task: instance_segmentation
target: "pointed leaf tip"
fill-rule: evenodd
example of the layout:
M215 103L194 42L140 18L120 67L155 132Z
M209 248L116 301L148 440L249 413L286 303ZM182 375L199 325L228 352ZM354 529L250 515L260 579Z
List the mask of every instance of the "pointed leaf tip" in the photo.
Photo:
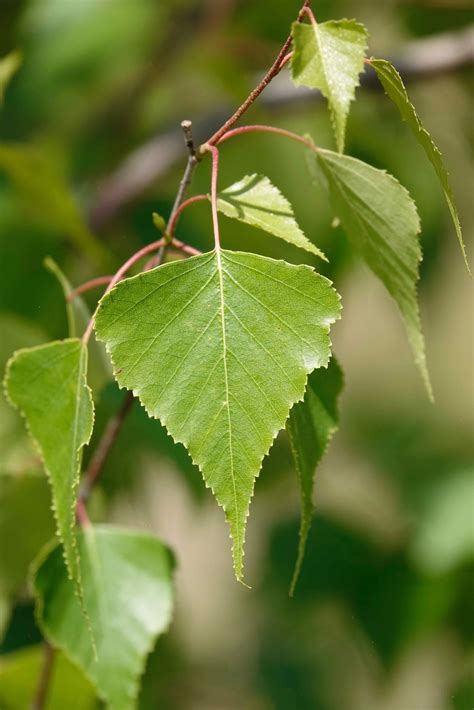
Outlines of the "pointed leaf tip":
M301 571L313 510L312 495L316 468L327 450L331 440L338 427L338 400L343 387L343 372L333 355L327 368L316 369L309 377L304 400L296 404L291 411L287 424L287 430L294 459L299 484L301 500L301 517L297 558L289 592L292 597Z
M472 277L472 273L468 261L459 217L447 170L441 153L420 119L413 104L410 100L400 74L388 60L371 59L369 63L374 69L386 93L398 109L403 120L407 122L419 144L425 152L437 175L449 209L467 270Z

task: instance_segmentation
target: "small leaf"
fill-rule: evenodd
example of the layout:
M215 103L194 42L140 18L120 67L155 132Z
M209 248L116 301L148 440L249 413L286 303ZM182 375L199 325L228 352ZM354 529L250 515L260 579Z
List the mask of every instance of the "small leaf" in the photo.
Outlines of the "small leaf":
M21 65L22 61L22 54L18 51L14 51L0 59L0 105L3 103L5 90L11 79Z
M97 648L97 658L94 655L87 626L83 621L81 607L75 592L74 586L68 578L59 546L40 556L33 584L37 602L38 621L46 637L80 667L96 688L99 695L113 710L131 710L135 707L139 689L139 679L144 670L146 659L159 635L167 629L171 619L173 598L171 576L173 563L169 552L157 538L143 533L138 533L107 526L89 526L78 534L84 602Z
M456 231L466 266L470 273L470 269L467 258L460 221L449 180L449 176L443 161L441 153L421 121L414 107L409 98L401 76L389 61L371 59L370 64L374 69L387 94L396 105L402 117L408 124L412 130L416 139L425 152L428 159L431 163L438 177L448 205Z
M38 448L52 487L53 506L57 523L57 531L64 548L64 553L69 573L74 580L79 580L75 539L75 508L83 446L89 442L93 426L93 406L91 394L86 382L87 350L78 339L68 339L17 351L8 363L5 378L6 393L13 405L18 408L25 419L29 431Z
M284 425L293 404L303 398L307 376L313 369L327 364L330 354L329 327L339 316L339 298L329 281L306 266L296 266L252 254L218 250L182 261L175 261L121 282L101 302L96 319L96 332L111 354L117 380L121 386L133 390L150 415L160 419L175 440L185 445L225 512L233 540L234 569L238 579L242 579L243 549L247 515L256 477L277 433Z
M0 169L6 173L13 184L25 205L25 210L31 211L39 220L57 233L66 234L79 250L86 253L95 263L109 260L107 252L91 233L83 220L78 206L64 178L55 167L45 151L36 146L0 143Z
M293 454L300 487L301 499L301 517L298 554L289 593L292 597L301 569L313 511L312 494L316 468L326 451L333 435L338 429L338 411L337 402L343 386L343 373L333 356L327 369L322 368L313 372L309 377L304 400L293 407L286 425Z
M90 312L83 298L77 295L71 302L69 297L73 290L67 278L53 259L47 257L44 261L45 268L56 277L63 290L65 301L68 323L69 337L73 338L84 332L91 318ZM87 378L93 393L96 397L103 388L112 378L111 365L103 344L98 343L94 335L88 341L88 367Z
M343 153L347 119L351 102L355 96L355 90L359 83L359 74L363 71L365 54L367 45L367 32L364 26L353 20L344 19L339 21L332 21L308 25L297 22L293 24L293 54L291 62L292 77L295 84L307 86L321 91L328 101L331 114L338 151Z
M31 701L35 695L43 664L44 646L29 646L19 650L0 656L0 707L4 710L25 710L32 707ZM92 685L84 676L82 672L59 651L55 651L54 658L54 667L48 687L47 703L44 707L48 710L97 710L97 703L96 694Z
M163 234L165 233L166 229L166 222L164 218L159 213L155 212L152 213L152 218L153 224L158 231Z
M314 169L315 160L325 178L321 182L328 188L333 209L340 219L344 230L355 249L360 253L374 273L378 276L397 303L401 312L415 359L431 400L432 392L427 366L417 298L416 286L419 276L419 263L421 259L421 250L419 240L420 223L415 204L407 191L394 177L359 160L327 150L317 149L316 153L307 151L313 175L319 174Z
M268 232L294 245L312 253L327 261L323 252L310 242L303 233L297 223L291 205L275 186L265 176L253 174L243 178L218 194L217 206L220 211L228 217L244 222Z

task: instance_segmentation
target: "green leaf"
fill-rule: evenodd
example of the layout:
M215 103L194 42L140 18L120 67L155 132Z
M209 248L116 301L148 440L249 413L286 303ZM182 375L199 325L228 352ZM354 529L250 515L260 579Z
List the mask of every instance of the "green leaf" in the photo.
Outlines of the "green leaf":
M22 61L22 54L18 51L14 51L0 59L0 105L3 103L5 90L11 79L21 65Z
M301 230L296 221L291 204L286 199L267 177L261 175L253 174L243 178L218 194L217 204L219 211L229 217L254 226L270 233L327 261L323 252L310 242Z
M344 19L339 21L333 21L308 25L297 22L293 24L292 32L294 49L291 63L292 77L295 84L307 86L321 91L328 101L337 145L339 152L343 152L347 119L351 102L355 96L355 90L359 83L359 74L363 71L365 54L367 45L367 32L364 26L353 20Z
M170 623L172 611L172 589L171 574L173 563L168 549L155 537L108 526L89 526L78 534L84 600L97 650L95 657L87 627L83 620L81 608L73 585L68 578L60 549L57 545L39 560L34 583L39 623L46 637L80 667L96 688L99 695L114 710L130 710L135 707L139 688L139 679L144 670L146 659L159 635L165 631Z
M344 230L352 244L383 283L398 305L405 324L409 341L429 395L432 400L432 391L427 366L417 298L416 286L419 276L419 263L421 259L421 248L419 242L420 223L415 204L406 189L392 176L357 159L318 148L316 153L307 151L311 169L320 167L319 175L325 177L322 181L328 189L333 209L340 219Z
M64 547L65 558L71 577L78 580L77 555L75 548L75 508L83 446L89 442L93 426L93 406L91 394L86 382L87 350L78 339L70 339L17 351L8 362L5 379L6 393L13 405L17 407L25 418L27 426L41 456L52 487L53 506L56 518L58 535Z
M85 224L77 204L64 178L55 168L44 151L35 146L0 143L0 169L6 173L24 202L25 210L32 211L38 219L54 232L67 235L81 253L85 252L95 263L109 260L107 252L91 233Z
M47 257L44 261L45 266L57 279L63 290L65 301L68 323L69 337L73 338L84 332L91 318L90 312L84 300L79 296L70 301L69 297L73 290L67 278L53 259ZM88 381L94 395L98 395L107 382L112 379L111 365L103 344L97 342L93 334L88 343Z
M46 478L43 473L28 471L21 474L0 473L0 596L13 597L26 584L29 566L41 548L54 535L54 523L51 511L51 497Z
M43 663L43 646L33 646L0 656L0 707L4 710L25 710L32 707L31 703L36 691ZM96 694L92 686L79 669L67 659L63 653L56 651L54 657L54 666L48 689L46 710L96 710L97 706Z
M133 390L151 416L160 419L175 440L185 445L225 512L233 540L234 569L238 579L242 579L243 554L246 520L256 477L278 431L283 427L293 404L303 398L308 372L327 363L330 355L329 326L339 317L340 299L327 280L307 266L296 266L252 254L218 250L182 261L173 262L121 282L101 302L96 319L96 329L99 340L104 340L111 355L117 380L121 386Z
M443 161L441 153L421 121L414 107L409 98L401 77L393 65L385 60L370 59L370 64L374 69L387 94L396 105L402 117L408 124L432 165L438 177L448 205L456 231L466 266L470 274L470 269L467 258L460 221L449 180L449 176Z
M289 594L293 594L301 569L313 511L312 494L316 468L326 451L333 435L338 429L338 400L343 387L343 372L333 356L327 369L322 368L313 372L309 378L304 400L293 407L286 425L293 454L300 487L301 499L301 517L298 554Z

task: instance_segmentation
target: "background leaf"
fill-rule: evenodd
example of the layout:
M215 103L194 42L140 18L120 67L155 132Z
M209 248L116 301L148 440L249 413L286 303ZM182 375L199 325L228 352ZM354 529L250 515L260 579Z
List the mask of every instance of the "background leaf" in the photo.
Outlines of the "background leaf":
M312 253L327 261L325 256L303 233L296 221L292 206L268 178L262 175L252 174L244 177L218 194L217 206L219 210L228 217L239 220L268 232Z
M152 649L157 637L167 629L172 615L172 589L171 574L173 563L168 549L155 537L110 526L90 526L78 534L84 601L97 649L96 659L73 583L68 578L59 546L40 556L34 582L39 622L47 638L81 668L97 689L98 693L113 710L131 710L135 707L139 689L139 679L144 670L146 658Z
M345 140L345 133L350 104L355 95L355 89L359 84L359 74L363 71L365 54L367 45L367 32L364 26L353 20L342 20L311 24L294 23L292 30L294 51L291 62L292 78L297 86L301 85L320 90L328 101L338 150L343 153Z
M399 306L416 361L429 395L432 399L432 391L426 362L425 349L417 300L416 286L419 276L419 263L421 259L421 250L418 236L420 224L415 204L407 191L394 177L359 160L319 148L316 154L308 151L308 160L313 168L316 160L325 179L322 181L328 189L333 209L339 218L350 241L372 270L381 280Z
M291 411L287 424L287 428L300 486L301 502L301 515L298 554L289 594L293 594L303 561L306 544L310 528L313 509L312 496L316 468L326 451L333 435L338 429L338 401L343 385L343 372L333 355L327 368L316 369L309 377L304 400L296 404Z
M252 254L222 251L209 253L183 261L171 263L119 283L101 302L96 319L96 332L111 354L117 381L137 395L149 414L161 420L175 440L185 445L226 514L233 540L234 569L238 579L242 578L245 526L256 477L277 433L284 425L292 405L303 397L307 376L312 370L326 364L329 358L329 325L339 317L339 298L328 281L306 266L295 266Z
M55 167L45 151L36 146L8 143L0 143L0 170L6 173L21 197L26 210L33 212L38 219L56 232L67 235L80 252L84 252L95 264L110 260L108 254L92 234L84 222L78 206L64 178Z
M0 59L0 107L3 102L6 88L13 76L21 65L22 61L21 53L17 51L13 51Z
M392 64L385 60L370 59L370 64L374 69L387 94L396 105L402 117L408 124L412 130L416 139L423 149L436 172L446 199L456 231L466 266L470 273L470 269L467 258L460 221L449 180L449 176L443 161L441 153L428 132L425 128L408 96L407 92L400 75Z
M8 364L5 379L6 392L12 404L18 408L26 421L28 429L38 448L51 484L53 502L59 537L64 547L64 553L69 573L74 579L78 579L77 560L75 546L75 516L76 492L79 479L82 449L89 441L93 426L93 405L90 390L86 384L87 350L78 339L69 339L15 352Z
M36 690L43 662L43 646L33 646L16 651L0 657L0 706L5 710L24 710L31 707L31 702ZM82 673L63 653L56 651L54 658L54 667L48 691L46 710L96 710L97 706L96 694L91 684Z

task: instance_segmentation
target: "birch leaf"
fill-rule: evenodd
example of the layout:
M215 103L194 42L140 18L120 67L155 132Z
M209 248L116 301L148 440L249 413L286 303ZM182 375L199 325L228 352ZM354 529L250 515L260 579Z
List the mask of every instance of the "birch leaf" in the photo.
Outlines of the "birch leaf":
M295 84L320 90L327 100L329 105L338 151L343 153L347 119L351 102L355 96L355 90L359 83L359 76L363 69L368 36L365 27L354 20L344 20L306 24L295 22L292 31L294 49L291 63L292 77Z
M181 261L172 262L119 283L101 302L96 319L96 332L111 354L116 378L120 385L134 391L150 416L160 419L176 442L184 443L225 512L233 540L234 569L238 579L242 579L245 527L255 479L278 431L283 428L292 405L303 398L308 374L315 368L326 365L330 354L329 327L339 316L339 298L327 279L317 274L309 266L296 266L252 254L219 250Z
M252 174L246 176L218 194L217 206L220 212L229 217L251 225L270 233L327 261L325 256L304 234L297 223L291 205L276 187L263 175Z
M383 283L397 303L404 321L409 341L429 396L433 397L426 361L425 348L417 299L417 285L421 255L419 239L420 223L415 204L406 189L392 176L357 159L321 149L307 153L310 164L316 161L324 178L320 181L328 189L333 209L340 219L344 230L353 246ZM312 170L312 175L318 175L317 170Z
M136 706L140 677L144 671L146 659L159 635L165 631L170 623L172 610L172 591L171 572L173 564L168 550L156 537L104 525L89 527L78 534L84 604L96 646L95 654L73 583L69 580L59 546L48 550L38 559L34 582L38 620L47 639L66 654L69 659L79 666L111 710L133 710Z
M333 435L338 429L338 401L343 385L343 372L333 356L327 369L322 368L313 372L309 377L304 400L293 407L286 425L300 486L301 502L301 521L300 525L298 554L289 594L293 594L301 569L313 511L312 495L316 469L327 449Z
M26 421L27 427L38 449L50 482L58 535L63 545L68 572L73 579L79 581L77 554L75 542L75 515L76 497L83 447L90 441L93 425L93 405L90 390L86 384L87 350L78 339L69 339L18 351L12 357L7 366L5 385L7 395L13 405L18 408Z
M441 153L421 121L414 107L409 98L401 77L393 65L389 61L371 59L370 64L375 70L379 79L387 94L396 105L402 117L406 121L413 132L416 139L425 152L436 173L439 180L447 202L456 231L458 239L467 269L470 272L458 213L446 168Z

